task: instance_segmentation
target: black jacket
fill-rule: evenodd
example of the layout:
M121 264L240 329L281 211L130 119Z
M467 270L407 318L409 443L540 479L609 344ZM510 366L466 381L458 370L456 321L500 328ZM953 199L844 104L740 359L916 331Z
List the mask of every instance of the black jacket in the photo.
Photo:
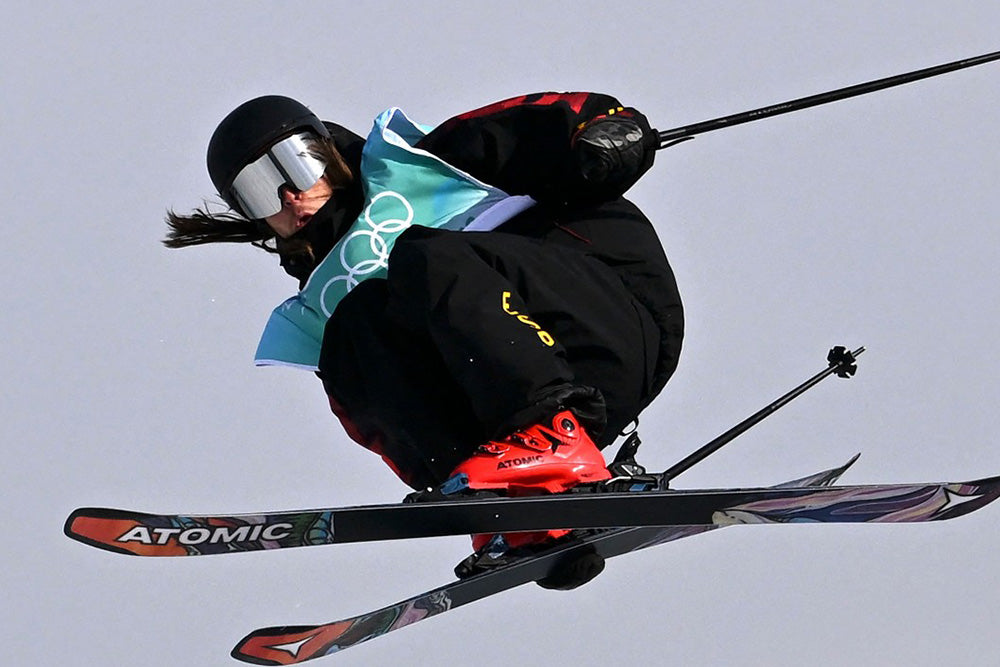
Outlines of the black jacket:
M645 117L635 109L624 107L612 96L594 93L541 93L513 98L456 116L437 127L418 145L445 161L511 194L528 194L541 203L503 225L499 230L581 248L613 268L638 301L644 305L661 331L661 344L653 395L661 389L676 368L683 335L682 305L674 277L654 228L644 216L627 201L614 201L652 165L655 149L650 146L642 170L632 175L620 192L604 193L605 202L594 202L590 187L580 180L572 149L573 136L587 123L610 114L635 119L651 139L656 136Z
M530 416L550 409L552 400L606 422L606 426L585 424L602 448L659 393L677 366L683 334L682 307L675 280L652 223L621 194L652 164L654 148L649 145L638 169L617 180L618 188L597 188L581 179L573 139L588 123L609 115L634 119L648 137L656 138L643 116L608 96L588 93L543 93L504 101L449 119L417 144L456 167L513 195L528 194L539 202L490 233L468 233L412 227L398 238L389 260L388 278L364 280L339 303L326 327L319 368L332 407L353 439L379 454L413 489L438 484L486 438L505 435L504 427L533 423ZM561 343L559 353L534 343L535 331L516 322L494 302L498 286L508 286L530 314Z

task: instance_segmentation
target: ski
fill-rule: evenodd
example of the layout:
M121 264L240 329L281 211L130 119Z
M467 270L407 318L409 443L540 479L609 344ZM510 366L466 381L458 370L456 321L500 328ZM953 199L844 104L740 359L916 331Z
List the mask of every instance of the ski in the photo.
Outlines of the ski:
M234 515L163 515L104 508L82 508L73 512L64 524L67 536L92 546L124 554L147 556L189 556L356 542L469 534L556 529L601 529L626 527L701 526L733 523L850 522L911 522L949 519L974 511L1000 497L1000 476L968 482L815 487L811 486L732 489L573 493L517 498L497 497Z
M233 657L244 662L260 665L283 665L296 664L331 654L469 603L548 576L557 565L585 551L595 552L607 558L707 532L721 526L713 525L700 525L687 527L619 528L583 536L574 541L496 569L451 583L372 612L324 624L272 627L255 630L242 639L230 653ZM856 456L844 466L780 485L774 488L817 487L830 485L857 460Z
M230 654L236 659L257 665L281 665L296 664L336 652L477 600L548 576L556 564L588 548L606 558L667 541L705 532L715 526L695 526L672 528L626 528L609 530L490 571L451 583L373 612L321 625L283 626L259 629L252 632L239 642Z

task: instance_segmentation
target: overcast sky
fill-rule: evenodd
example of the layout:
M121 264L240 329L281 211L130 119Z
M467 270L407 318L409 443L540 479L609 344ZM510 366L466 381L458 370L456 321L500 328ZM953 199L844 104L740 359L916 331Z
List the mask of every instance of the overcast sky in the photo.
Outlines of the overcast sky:
M270 310L295 291L272 257L246 246L167 250L160 245L166 208L188 211L213 193L204 165L205 145L220 118L246 98L273 93L289 95L364 135L380 110L395 105L426 125L507 96L542 90L594 90L614 94L665 129L1000 49L997 2L422 2L404 10L389 2L214 3L31 3L14 0L0 25L0 148L5 236L1 247L4 497L8 513L1 574L0 639L6 665L226 665L231 646L253 627L330 621L371 610L445 583L469 546L465 537L173 560L128 558L84 547L62 536L62 521L75 506L101 505L159 512L228 513L397 501L408 491L375 457L349 442L329 412L319 382L307 372L252 367L252 354ZM845 483L957 481L998 474L1000 191L1000 64L990 64L884 92L708 134L664 152L630 195L655 223L678 277L689 326L676 377L642 418L642 462L661 470L822 368L831 345L868 346L855 380L829 380L676 481L677 488L767 485L832 467L863 453ZM595 582L568 594L524 586L322 660L328 666L434 664L598 666L638 662L689 665L989 664L997 658L1000 505L959 520L925 525L754 527L721 531L615 559Z

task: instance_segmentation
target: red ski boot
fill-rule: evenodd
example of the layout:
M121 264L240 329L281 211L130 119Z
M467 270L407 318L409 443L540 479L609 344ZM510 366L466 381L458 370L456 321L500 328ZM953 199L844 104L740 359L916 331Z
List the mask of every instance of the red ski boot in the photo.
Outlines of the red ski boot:
M480 447L469 459L457 466L444 486L450 492L463 488L505 491L509 497L563 492L581 483L606 480L610 478L603 456L572 413L568 410L556 414L551 420L524 428L498 441L490 441Z
M564 492L581 483L602 481L611 478L601 453L571 411L564 411L555 415L551 420L524 428L498 441L490 441L483 445L467 460L457 467L442 488L445 493L454 493L466 489L499 491L510 497ZM468 576L507 562L508 558L569 534L567 530L473 535L474 554L455 569L459 576Z

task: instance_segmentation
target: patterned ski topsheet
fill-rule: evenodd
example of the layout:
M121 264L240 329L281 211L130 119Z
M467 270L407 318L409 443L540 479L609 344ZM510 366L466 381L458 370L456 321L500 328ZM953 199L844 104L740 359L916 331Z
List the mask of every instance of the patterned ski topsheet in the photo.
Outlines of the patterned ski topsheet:
M607 530L534 557L466 579L457 581L370 613L325 624L309 626L283 626L259 629L247 635L232 651L231 655L240 661L262 665L283 665L296 664L331 654L477 600L547 576L557 562L591 548L606 558L662 543L706 532L718 526L688 526L664 528L627 528Z
M762 489L707 490L586 494L375 506L227 516L156 515L115 509L87 508L77 509L65 523L66 535L91 546L126 554L146 556L186 556L297 547L359 541L494 532L565 528L594 529L598 528L779 523L908 522L943 520L971 512L1000 497L1000 477L961 483L827 487L774 487Z
M232 651L231 655L238 660L259 665L283 665L296 664L331 654L474 601L547 576L555 564L584 550L593 549L606 558L707 532L721 526L705 525L699 526L656 528L623 528L610 530L583 538L579 544L562 546L533 558L527 559L463 580L457 581L367 614L320 625L306 626L283 626L259 629L247 635ZM774 488L827 486L835 482L855 461L856 456L843 466L785 483Z

